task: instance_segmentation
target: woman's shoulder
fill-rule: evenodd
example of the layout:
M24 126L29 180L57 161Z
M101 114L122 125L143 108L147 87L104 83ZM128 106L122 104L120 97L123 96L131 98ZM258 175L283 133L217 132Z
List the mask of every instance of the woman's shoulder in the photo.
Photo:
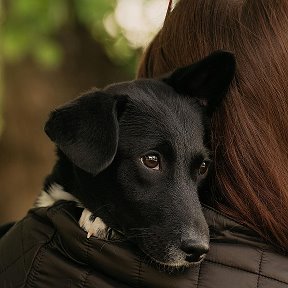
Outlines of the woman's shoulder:
M228 287L288 287L288 258L278 254L263 243L247 228L240 225L209 207L203 208L208 223L211 231L211 245L209 253L201 265L178 271L168 271L163 267L152 264L150 260L130 242L118 236L108 241L98 239L94 237L87 239L86 234L78 225L78 220L82 211L72 202L61 202L49 208L39 208L31 210L26 217L11 228L0 240L0 282L9 284L11 288L21 284L25 285L32 284L40 288L49 287L70 287L69 283L82 285L81 287L174 287L219 287L223 288Z
M255 232L208 206L204 206L203 210L210 229L210 233L211 241L210 250L204 262L202 263L199 277L201 281L205 281L205 278L214 283L214 287L235 287L239 288L243 287L288 287L288 257L280 254L272 247L264 242Z

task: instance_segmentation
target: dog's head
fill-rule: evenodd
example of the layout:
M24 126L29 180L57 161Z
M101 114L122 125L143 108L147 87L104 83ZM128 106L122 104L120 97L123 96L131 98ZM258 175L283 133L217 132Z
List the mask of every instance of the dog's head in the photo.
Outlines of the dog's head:
M177 70L158 80L144 79L111 85L103 90L91 92L54 111L46 124L45 131L72 165L75 185L69 192L77 196L84 206L101 218L108 225L123 232L126 236L136 242L145 253L158 262L172 266L184 266L201 260L203 255L209 250L209 230L202 212L197 193L197 189L202 180L206 177L209 163L209 152L205 144L205 123L225 95L234 75L235 65L234 57L229 52L217 52L197 63Z

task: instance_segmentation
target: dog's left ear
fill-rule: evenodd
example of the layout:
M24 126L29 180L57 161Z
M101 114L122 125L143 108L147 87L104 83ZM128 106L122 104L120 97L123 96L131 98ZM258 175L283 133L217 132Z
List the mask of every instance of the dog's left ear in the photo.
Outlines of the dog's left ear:
M45 132L56 145L76 166L89 173L96 175L110 165L113 160L117 150L119 135L119 126L118 119L124 110L129 96L116 96L105 93L101 91L96 91L84 95L52 112L45 126Z
M201 105L207 108L207 113L212 113L227 93L230 83L234 77L236 64L234 55L229 52L219 50L211 54L207 57L191 65L177 69L163 78L162 79L165 83L173 87L175 91L181 94L190 95L198 99Z

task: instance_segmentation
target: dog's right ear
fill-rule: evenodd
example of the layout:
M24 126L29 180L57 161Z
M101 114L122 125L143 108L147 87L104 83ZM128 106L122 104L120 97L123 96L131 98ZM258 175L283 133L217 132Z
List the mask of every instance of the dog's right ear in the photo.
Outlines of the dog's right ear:
M118 145L119 131L118 116L124 111L129 96L116 96L104 93L101 90L84 95L52 112L45 126L45 131L48 136L67 157L77 166L87 172L96 175L110 165L113 160L117 150Z
M222 100L227 92L230 84L234 76L236 67L235 56L229 52L220 50L211 54L205 58L191 65L179 68L165 76L161 79L167 84L174 88L175 91L181 94L189 95L196 98L201 106L205 108L208 114L210 114L215 110Z

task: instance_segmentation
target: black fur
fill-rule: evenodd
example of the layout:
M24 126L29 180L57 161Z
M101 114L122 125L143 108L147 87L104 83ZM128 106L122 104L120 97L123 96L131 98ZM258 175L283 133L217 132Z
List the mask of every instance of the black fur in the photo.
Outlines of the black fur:
M111 85L100 91L93 91L54 111L46 124L45 131L58 148L58 160L51 175L46 179L45 187L46 191L52 183L57 183L74 196L95 215L103 220L108 226L121 231L134 242L148 255L157 261L171 265L186 265L192 254L201 254L207 252L209 240L209 231L203 215L197 193L197 189L206 175L201 176L198 172L202 162L209 159L209 152L204 142L209 116L216 108L223 98L234 75L235 65L234 57L229 53L220 51L191 66L179 69L159 80L145 79ZM141 157L149 154L158 155L161 159L159 172L142 165Z

